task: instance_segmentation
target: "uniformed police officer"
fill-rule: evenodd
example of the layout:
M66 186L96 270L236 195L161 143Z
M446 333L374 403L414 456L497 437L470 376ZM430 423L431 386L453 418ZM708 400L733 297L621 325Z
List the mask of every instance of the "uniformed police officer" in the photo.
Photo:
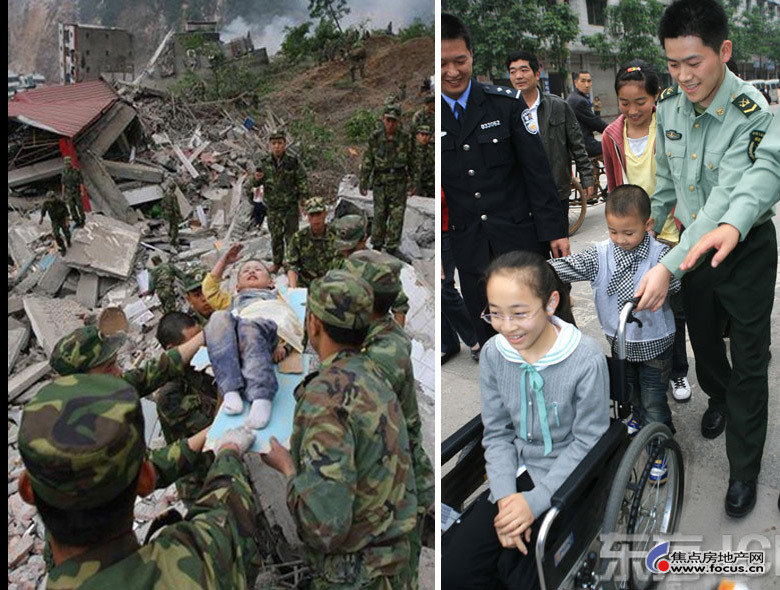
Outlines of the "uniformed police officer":
M723 7L715 0L679 0L667 6L659 27L659 37L666 53L669 70L676 84L661 93L657 110L656 162L657 184L652 199L652 214L659 234L669 211L675 206L675 216L683 226L679 244L644 276L637 293L642 296L638 309L657 309L662 305L671 275L682 276L679 266L699 237L725 222L740 228L744 238L727 261L715 269L707 262L683 276L684 311L695 356L698 383L709 397L709 406L702 419L701 432L705 438L716 438L725 428L730 477L725 503L726 513L733 517L743 517L753 508L767 428L769 339L777 263L777 245L771 210L757 206L762 187L746 185L744 174L752 165L756 148L773 118L764 99L755 88L734 75L725 67L732 54L732 43L728 39L728 22ZM740 209L730 206L731 194L738 184L750 195L741 201L750 205ZM727 357L721 326L730 323L731 363Z
M441 121L442 183L449 210L449 234L461 284L462 293L481 344L490 337L488 326L478 318L487 304L484 286L479 284L482 273L495 256L517 249L531 250L546 256L551 249L554 256L569 255L568 228L560 213L560 204L554 180L538 134L531 130L527 107L519 91L509 88L484 85L471 79L473 57L469 33L463 23L452 15L442 14L441 64L442 112Z
M54 565L48 576L47 587L90 588L143 588L158 587L243 588L252 583L260 561L254 521L256 505L241 456L253 443L254 434L247 430L228 431L217 443L217 457L210 470L210 479L185 521L163 530L153 542L141 547L133 530L133 509L137 496L145 496L154 491L158 470L146 457L143 415L138 395L127 382L109 375L73 375L57 379L42 389L25 407L19 431L19 449L25 468L18 483L22 500L37 507L48 533Z

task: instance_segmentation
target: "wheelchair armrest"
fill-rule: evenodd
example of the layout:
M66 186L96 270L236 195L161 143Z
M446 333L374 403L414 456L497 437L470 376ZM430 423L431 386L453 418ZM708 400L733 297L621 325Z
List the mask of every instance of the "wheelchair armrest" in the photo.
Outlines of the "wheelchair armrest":
M443 442L441 448L441 460L443 465L456 455L468 444L474 440L479 440L484 429L481 418L481 415L477 415L454 433Z
M614 451L626 438L626 425L621 421L614 421L609 428L561 486L553 495L551 499L551 506L557 508L562 511L576 501L585 486L598 475L600 469L606 462Z

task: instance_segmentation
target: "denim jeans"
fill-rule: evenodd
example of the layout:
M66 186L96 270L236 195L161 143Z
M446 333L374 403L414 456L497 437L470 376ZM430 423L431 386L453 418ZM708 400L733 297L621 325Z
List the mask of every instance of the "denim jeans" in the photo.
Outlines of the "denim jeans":
M273 400L278 387L272 356L277 339L277 327L274 321L267 319L254 319L236 318L230 311L222 310L213 313L205 327L205 338L216 382L223 394L230 391L243 391L243 398L250 402L260 399Z
M442 232L441 248L444 277L441 290L442 313L441 317L442 327L442 353L453 353L459 349L458 335L468 347L472 347L478 342L477 335L465 304L460 294L456 289L454 280L455 264L451 249L450 242L447 232Z
M628 385L634 410L634 416L639 422L643 426L651 422L658 422L666 424L675 433L671 411L668 404L667 394L672 365L672 357L673 345L669 347L657 357L643 362L628 362L626 367Z

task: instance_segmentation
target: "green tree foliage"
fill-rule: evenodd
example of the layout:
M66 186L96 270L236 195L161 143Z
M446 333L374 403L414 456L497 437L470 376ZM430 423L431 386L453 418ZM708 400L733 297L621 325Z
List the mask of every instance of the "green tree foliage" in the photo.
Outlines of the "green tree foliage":
M311 43L308 37L312 22L306 22L296 27L285 27L284 31L286 34L281 46L281 54L292 63L296 63L309 54L311 50Z
M426 24L419 19L415 19L413 23L404 29L399 30L398 35L401 41L405 42L412 39L425 36L433 36L435 31L433 23Z
M611 69L632 59L642 59L653 65L660 72L665 71L665 59L657 37L658 26L664 7L658 0L621 0L619 4L607 7L604 33L582 37L582 42L593 49L601 59L601 68Z
M343 32L339 21L352 11L347 4L347 0L310 0L308 9L309 13L312 18L318 18L322 21L329 21L335 25L339 32Z
M376 128L376 123L379 117L378 114L369 109L359 109L346 121L345 128L346 137L349 141L360 144L366 144L370 135Z
M576 37L578 30L578 20L567 3L552 4L544 0L442 0L442 9L461 18L470 30L474 53L474 73L492 76L499 72L503 73L506 55L511 51L522 49L534 52L565 76L569 53L568 44Z

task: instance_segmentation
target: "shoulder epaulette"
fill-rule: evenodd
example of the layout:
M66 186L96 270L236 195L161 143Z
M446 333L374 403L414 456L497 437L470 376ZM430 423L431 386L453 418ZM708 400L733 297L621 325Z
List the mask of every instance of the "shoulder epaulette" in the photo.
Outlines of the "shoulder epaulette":
M510 86L500 86L485 84L481 84L482 88L487 94L498 95L516 99L520 98L521 94L521 91L513 88Z
M661 92L657 101L660 102L678 94L679 92L679 87L675 83L675 85L668 87Z
M745 116L749 116L755 112L759 111L759 105L745 94L743 93L736 97L732 102Z

